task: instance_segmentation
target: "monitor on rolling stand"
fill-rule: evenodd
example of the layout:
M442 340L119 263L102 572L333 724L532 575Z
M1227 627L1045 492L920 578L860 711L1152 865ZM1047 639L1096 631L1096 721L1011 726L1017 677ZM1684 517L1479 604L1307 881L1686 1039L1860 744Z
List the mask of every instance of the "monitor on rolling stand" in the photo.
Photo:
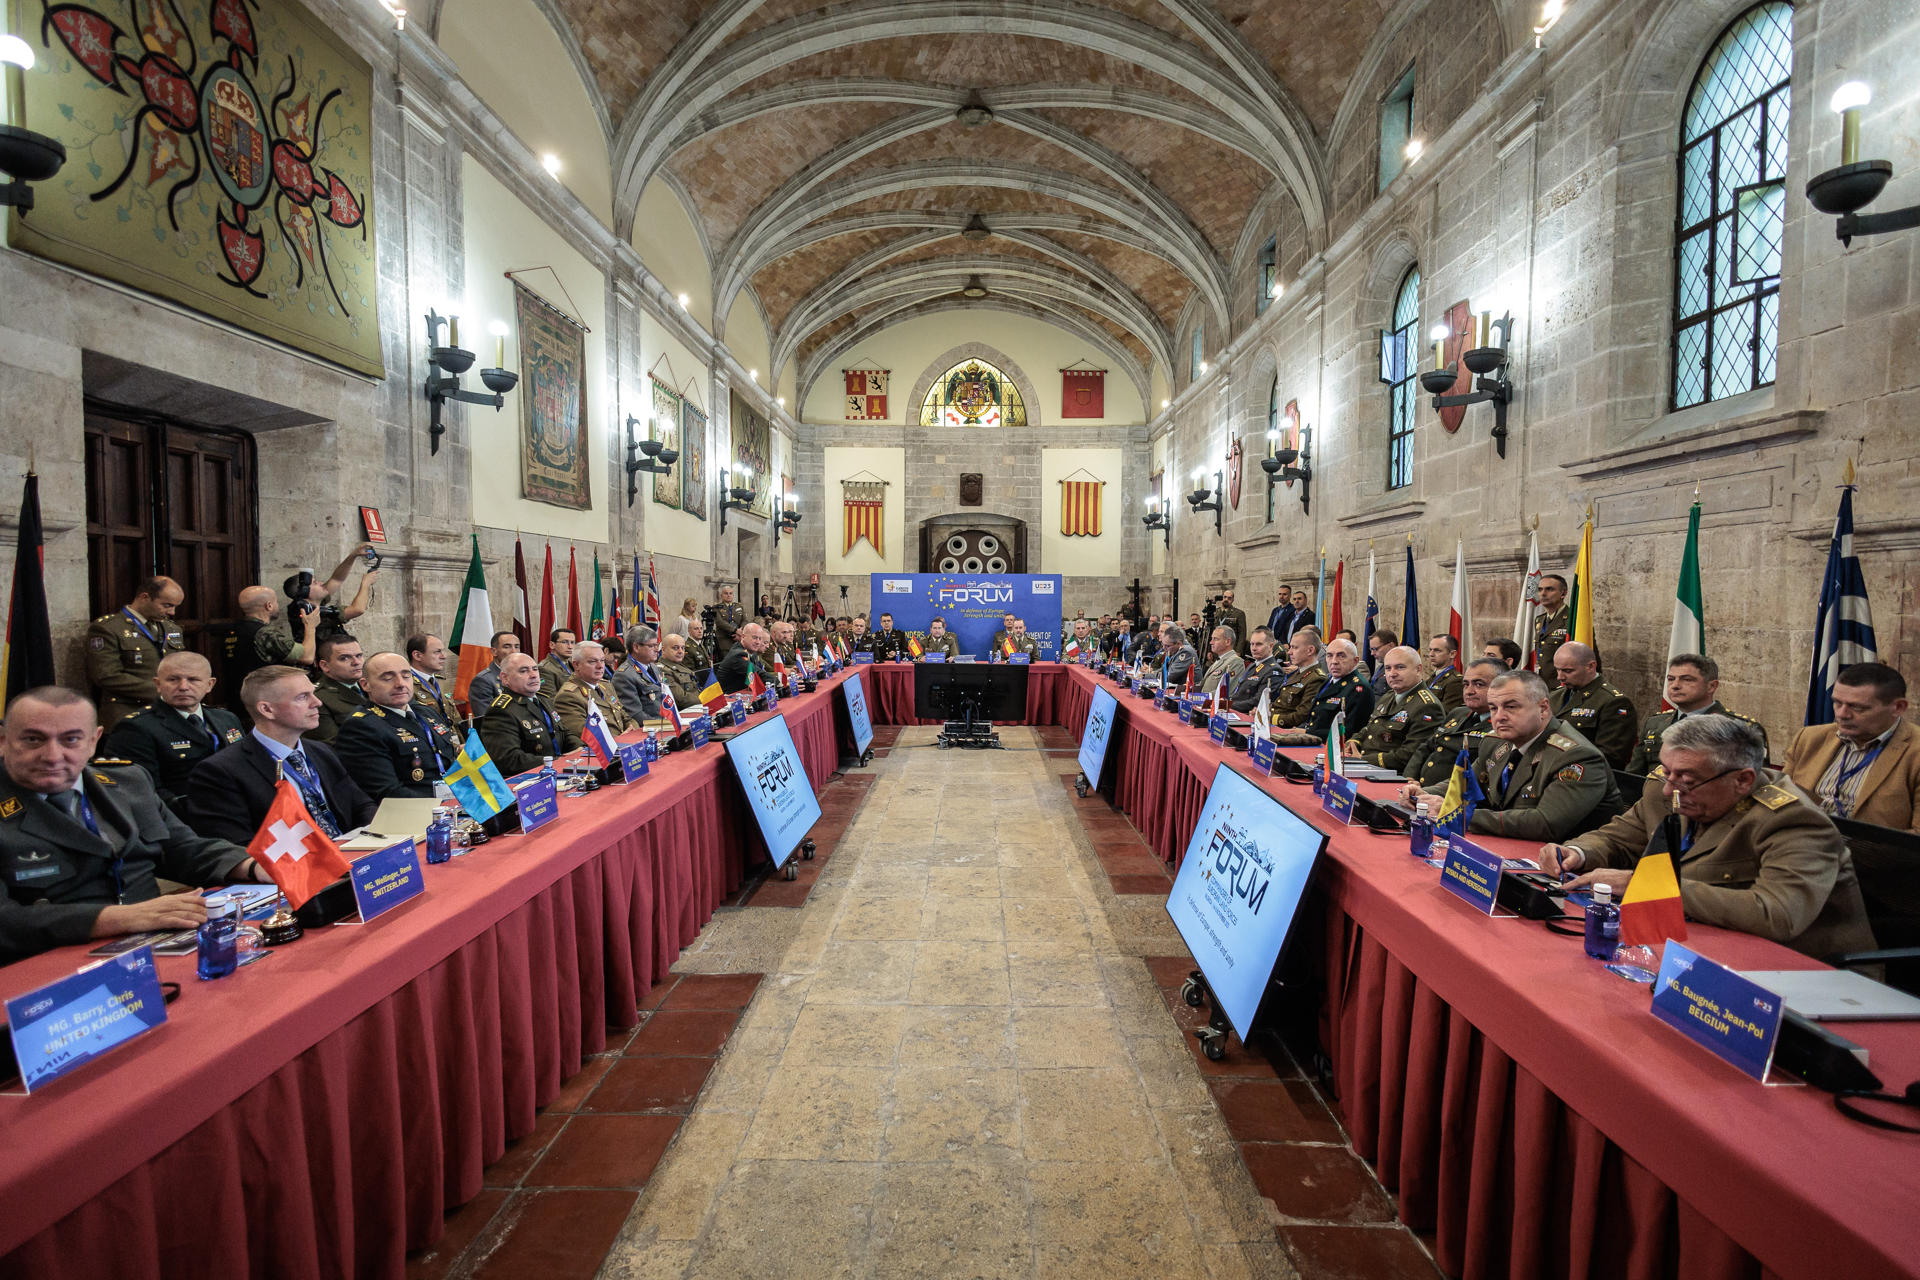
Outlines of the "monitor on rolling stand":
M942 748L1000 749L999 734L993 731L993 722L1025 720L1028 665L921 664L915 667L915 718L942 721L945 727L937 740Z

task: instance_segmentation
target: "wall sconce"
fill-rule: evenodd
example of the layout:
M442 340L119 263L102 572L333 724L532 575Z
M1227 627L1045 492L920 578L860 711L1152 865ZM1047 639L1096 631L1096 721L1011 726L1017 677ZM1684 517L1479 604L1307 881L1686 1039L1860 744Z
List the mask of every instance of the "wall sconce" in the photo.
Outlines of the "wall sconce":
M643 473L664 475L669 473L672 465L679 457L678 451L666 447L662 441L638 438L639 421L634 415L628 415L625 422L625 456L624 468L627 479L627 506L632 507L637 495L637 475Z
M34 208L34 197L30 184L51 179L67 160L66 150L58 140L24 128L0 125L0 173L13 180L0 184L0 206L12 206L24 212ZM17 66L23 74L35 65L35 52L25 40L15 35L0 33L0 93L6 92L4 66Z
M1267 476L1269 487L1284 481L1300 481L1300 498L1304 514L1310 514L1310 487L1313 474L1310 462L1311 427L1302 425L1299 436L1300 448L1279 447L1273 450L1271 456L1261 459L1261 466ZM1269 433L1269 439L1277 442L1279 433Z
M1170 514L1161 501L1149 496L1146 500L1147 513L1143 518L1143 523L1148 529L1163 532L1163 546L1170 550Z
M1512 319L1510 313L1497 322L1491 320L1491 312L1482 312L1478 335L1479 345L1464 352L1461 358L1468 371L1475 375L1474 390L1458 395L1442 394L1455 385L1458 376L1454 365L1442 365L1444 345L1452 333L1445 324L1437 325L1428 334L1434 340L1436 367L1419 375L1423 387L1431 396L1434 409L1468 406L1488 401L1495 406L1495 423L1492 433L1499 457L1506 458L1507 408L1513 396L1512 384L1506 373ZM1499 343L1492 345L1496 329Z
M776 504L774 526L774 545L778 547L782 532L792 535L802 517L797 508L797 495L789 492Z
M518 374L504 369L505 324L497 323L491 327L496 339L496 367L482 369L480 376L491 395L459 390L459 378L475 363L475 354L459 347L458 316L441 317L431 309L427 315L429 347L429 370L425 385L425 394L431 405L430 453L437 454L440 438L445 432L441 407L449 400L493 407L498 411L504 407L504 395L518 384ZM443 323L448 331L447 345L438 344L438 330Z
M1543 47L1543 36L1551 30L1564 15L1564 0L1544 0L1539 24L1533 27L1536 49Z
M1847 247L1854 237L1920 228L1920 205L1873 215L1860 215L1858 211L1874 201L1894 175L1890 160L1858 161L1860 111L1871 102L1871 89L1862 82L1847 82L1834 93L1830 106L1842 115L1842 142L1841 165L1812 177L1805 186L1808 200L1821 213L1837 215L1836 236Z
M729 469L722 468L720 475L721 481L719 508L720 516L720 531L724 532L727 526L726 514L729 510L748 511L757 499L758 493L751 488L751 471L745 468L739 468L737 474L739 485L729 486Z
M1203 467L1194 473L1195 489L1187 495L1187 500L1196 517L1203 511L1215 512L1217 536L1223 532L1223 504L1220 498L1224 477L1222 471L1213 472L1213 484L1210 488L1204 485L1207 474Z

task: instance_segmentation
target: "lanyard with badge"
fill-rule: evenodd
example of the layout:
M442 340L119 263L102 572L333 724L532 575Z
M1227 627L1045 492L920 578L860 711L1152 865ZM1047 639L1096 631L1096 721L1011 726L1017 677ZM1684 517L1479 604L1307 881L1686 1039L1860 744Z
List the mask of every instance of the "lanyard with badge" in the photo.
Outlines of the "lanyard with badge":
M123 607L123 613L141 633L145 637L159 649L163 650L167 647L164 642L164 627L161 636L157 636L149 630L145 622L130 609Z
M1861 754L1860 758L1851 766L1843 766L1840 771L1836 780L1834 790L1834 802L1836 811L1842 818L1851 817L1853 804L1843 801L1842 795L1849 781L1869 769L1885 745L1885 738L1874 745L1872 749Z

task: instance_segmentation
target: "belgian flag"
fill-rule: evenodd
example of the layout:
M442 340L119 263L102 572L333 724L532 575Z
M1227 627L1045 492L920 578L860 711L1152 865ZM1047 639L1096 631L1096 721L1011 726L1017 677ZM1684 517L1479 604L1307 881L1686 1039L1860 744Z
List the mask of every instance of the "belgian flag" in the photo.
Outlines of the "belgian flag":
M5 677L0 683L0 714L14 697L28 689L55 683L55 673L44 571L44 537L36 473L27 471L19 517L19 534L4 649L0 661Z

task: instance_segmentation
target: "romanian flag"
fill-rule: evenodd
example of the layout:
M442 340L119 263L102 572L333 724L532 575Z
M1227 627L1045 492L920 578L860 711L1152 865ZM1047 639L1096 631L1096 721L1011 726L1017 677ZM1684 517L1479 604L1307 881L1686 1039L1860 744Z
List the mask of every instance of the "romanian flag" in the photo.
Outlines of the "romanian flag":
M710 665L705 683L699 692L699 699L703 707L709 707L723 700L724 696L719 685L715 668Z
M916 636L910 634L907 639L907 651L916 660L924 656L925 651Z
M1436 820L1437 826L1454 834L1464 834L1478 804L1486 798L1478 777L1472 768L1469 749L1463 747L1456 758L1448 787Z
M1620 902L1619 944L1657 946L1669 938L1684 941L1687 936L1682 901L1673 861L1668 852L1646 854L1639 862Z

